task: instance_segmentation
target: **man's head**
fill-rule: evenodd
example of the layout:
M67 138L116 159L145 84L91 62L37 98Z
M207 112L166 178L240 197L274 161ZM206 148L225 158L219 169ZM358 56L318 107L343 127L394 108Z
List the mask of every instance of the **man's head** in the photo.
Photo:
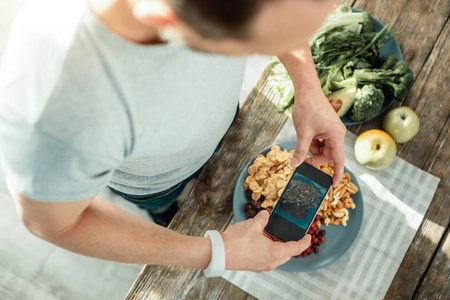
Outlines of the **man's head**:
M338 0L133 0L135 17L147 26L155 27L164 32L170 32L190 47L202 51L238 55L256 53L277 55L296 48L302 44L317 30Z

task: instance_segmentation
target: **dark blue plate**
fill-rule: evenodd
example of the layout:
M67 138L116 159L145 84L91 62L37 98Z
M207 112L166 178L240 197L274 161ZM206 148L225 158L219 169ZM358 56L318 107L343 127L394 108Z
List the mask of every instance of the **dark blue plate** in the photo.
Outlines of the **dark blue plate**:
M360 190L352 198L356 206L355 210L349 209L349 220L346 227L332 225L320 227L326 231L326 242L319 247L320 251L318 254L314 254L304 257L293 257L286 263L278 267L280 269L293 272L306 272L322 268L338 260L351 246L355 240L359 232L362 223L363 215L363 200L360 188L355 176L346 166L344 171L349 173L353 182ZM269 152L271 147L267 147L254 156L246 165L240 174L234 191L233 202L233 206L234 218L236 222L244 221L248 218L244 211L245 207L249 200L246 196L244 185L245 178L248 176L247 170L250 165L259 154L265 155ZM290 150L295 149L296 141L290 141L277 144L282 149Z
M384 46L380 50L380 56L386 57L394 53L399 61L403 60L402 54L400 50L399 46L394 37L389 38L383 41ZM384 102L381 110L378 115L373 118L365 120L360 121L356 121L352 120L349 116L351 108L348 113L341 117L342 122L346 125L354 125L362 123L367 122L379 116L394 102L394 98L386 98ZM379 21L379 20L372 16L375 25L375 29L378 33L385 25ZM351 9L355 12L360 12L362 11L357 9L353 8Z

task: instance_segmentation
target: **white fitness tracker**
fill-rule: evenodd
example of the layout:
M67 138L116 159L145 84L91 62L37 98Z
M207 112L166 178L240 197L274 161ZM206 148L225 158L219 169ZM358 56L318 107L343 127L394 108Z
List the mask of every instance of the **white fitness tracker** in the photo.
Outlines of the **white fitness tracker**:
M224 274L225 268L225 251L223 241L221 236L219 232L215 230L209 230L205 233L205 237L209 236L210 237L212 249L211 260L207 268L203 270L205 277L218 277Z

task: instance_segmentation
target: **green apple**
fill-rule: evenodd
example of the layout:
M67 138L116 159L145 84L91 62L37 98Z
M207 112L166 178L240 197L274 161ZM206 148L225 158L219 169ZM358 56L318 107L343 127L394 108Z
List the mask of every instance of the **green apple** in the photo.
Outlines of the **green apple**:
M417 115L413 110L406 106L402 106L389 111L386 115L383 120L382 126L385 131L398 143L404 143L408 141L414 137L418 133L420 125L420 121Z
M379 170L386 168L394 161L397 150L395 141L384 131L376 129L372 129L364 132L357 138L354 146L356 159L359 163L370 169Z

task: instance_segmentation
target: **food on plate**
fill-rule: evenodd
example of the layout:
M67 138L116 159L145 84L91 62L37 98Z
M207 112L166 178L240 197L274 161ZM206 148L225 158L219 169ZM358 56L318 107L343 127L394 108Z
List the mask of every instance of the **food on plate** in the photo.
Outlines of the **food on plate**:
M357 193L359 189L351 180L351 177L349 173L345 172L342 179L335 189L332 186L317 214L320 218L315 221L316 224L319 228L323 223L326 227L331 224L336 225L341 225L346 227L349 220L349 209L355 209L356 206L351 196ZM334 163L330 163L319 166L318 168L329 175L334 176Z
M320 245L324 243L326 240L325 236L327 231L323 230L324 229L319 230L319 226L313 223L307 233L311 235L311 241L310 246L306 249L300 254L295 257L304 257L313 253L319 253L319 249ZM321 218L318 216L316 216L316 220L318 220Z
M253 218L259 211L264 210L271 211L277 202L283 191L294 169L290 167L289 163L294 150L289 151L281 150L279 146L273 146L266 156L260 154L255 160L248 169L248 175L245 180L244 185L249 202L246 206L244 210L248 217ZM323 223L327 226L331 224L346 226L349 219L349 209L355 209L356 205L350 196L358 192L358 187L351 180L349 173L344 173L343 178L336 188L331 188L322 205L318 212L315 225L318 229ZM334 163L330 163L322 165L317 168L331 176L334 174ZM298 219L302 217L302 210L291 210L289 202L283 209L289 211L292 217ZM315 197L320 195L313 195L312 199L301 198L305 207L310 207ZM309 189L306 183L305 186L294 186L292 190L297 190L300 194L300 190Z
M244 185L247 195L251 200L245 209L246 216L253 217L262 209L267 209L271 210L280 196L291 175L294 170L290 165L294 150L289 151L284 150L282 151L279 146L274 145L266 155L258 155L252 164L248 169L248 175L245 180Z
M245 180L244 185L249 201L245 208L245 212L248 217L253 218L260 210L267 210L270 212L276 204L294 169L290 167L289 163L294 151L281 150L278 146L273 146L266 156L260 154L248 169L248 175ZM345 172L343 178L336 188L331 188L317 214L313 223L307 233L311 235L311 245L296 257L303 257L320 252L319 246L326 241L325 234L325 230L320 228L323 223L325 226L334 225L341 225L345 227L349 221L349 210L357 208L351 196L358 192L358 188L355 184L351 182L351 176ZM330 163L322 165L317 168L331 176L334 174L334 164ZM305 206L309 207L313 203L312 199L301 198ZM294 187L294 189L299 190L309 189L307 184ZM292 210L294 214L293 218L301 217L298 210ZM287 210L291 213L290 207L286 207ZM274 199L271 198L276 195Z
M393 54L387 57L380 56L380 50L383 46L383 41L392 37L389 24L376 33L373 18L366 12L353 12L348 5L341 5L336 7L321 27L309 41L310 46L322 90L341 118L351 109L349 118L355 121L368 120L376 116L381 112L383 103L386 98L402 100L406 97L414 82L413 73L404 61L397 61L397 57ZM277 105L283 111L292 111L294 100L294 88L290 77L278 58L274 57L269 63L272 73L268 79L268 84L279 97Z
M356 159L359 163L370 169L379 170L386 168L394 161L397 150L395 142L389 134L384 131L376 129L372 129L364 132L356 139L354 147Z
M331 90L337 89L337 90L349 87L363 87L369 84L373 85L385 94L398 100L402 100L406 97L414 82L414 77L412 72L404 61L398 61L391 67L387 69L380 69L382 68L373 69L369 67L365 68L359 68L358 64L354 64L352 60L343 66L342 71L338 71L335 77L333 77L329 83Z
M359 90L355 87L351 87L343 89L334 92L329 95L328 99L334 110L335 110L339 117L343 117L349 110L352 106L356 99L356 95L358 91Z
M389 111L383 119L382 128L393 138L395 142L400 143L404 143L410 140L418 133L420 125L420 121L418 116L413 110L406 106L402 106Z
M380 89L377 89L374 85L370 84L369 85L365 85L357 92L355 101L352 108L350 118L356 121L367 120L376 117L381 110L384 100L384 95Z

